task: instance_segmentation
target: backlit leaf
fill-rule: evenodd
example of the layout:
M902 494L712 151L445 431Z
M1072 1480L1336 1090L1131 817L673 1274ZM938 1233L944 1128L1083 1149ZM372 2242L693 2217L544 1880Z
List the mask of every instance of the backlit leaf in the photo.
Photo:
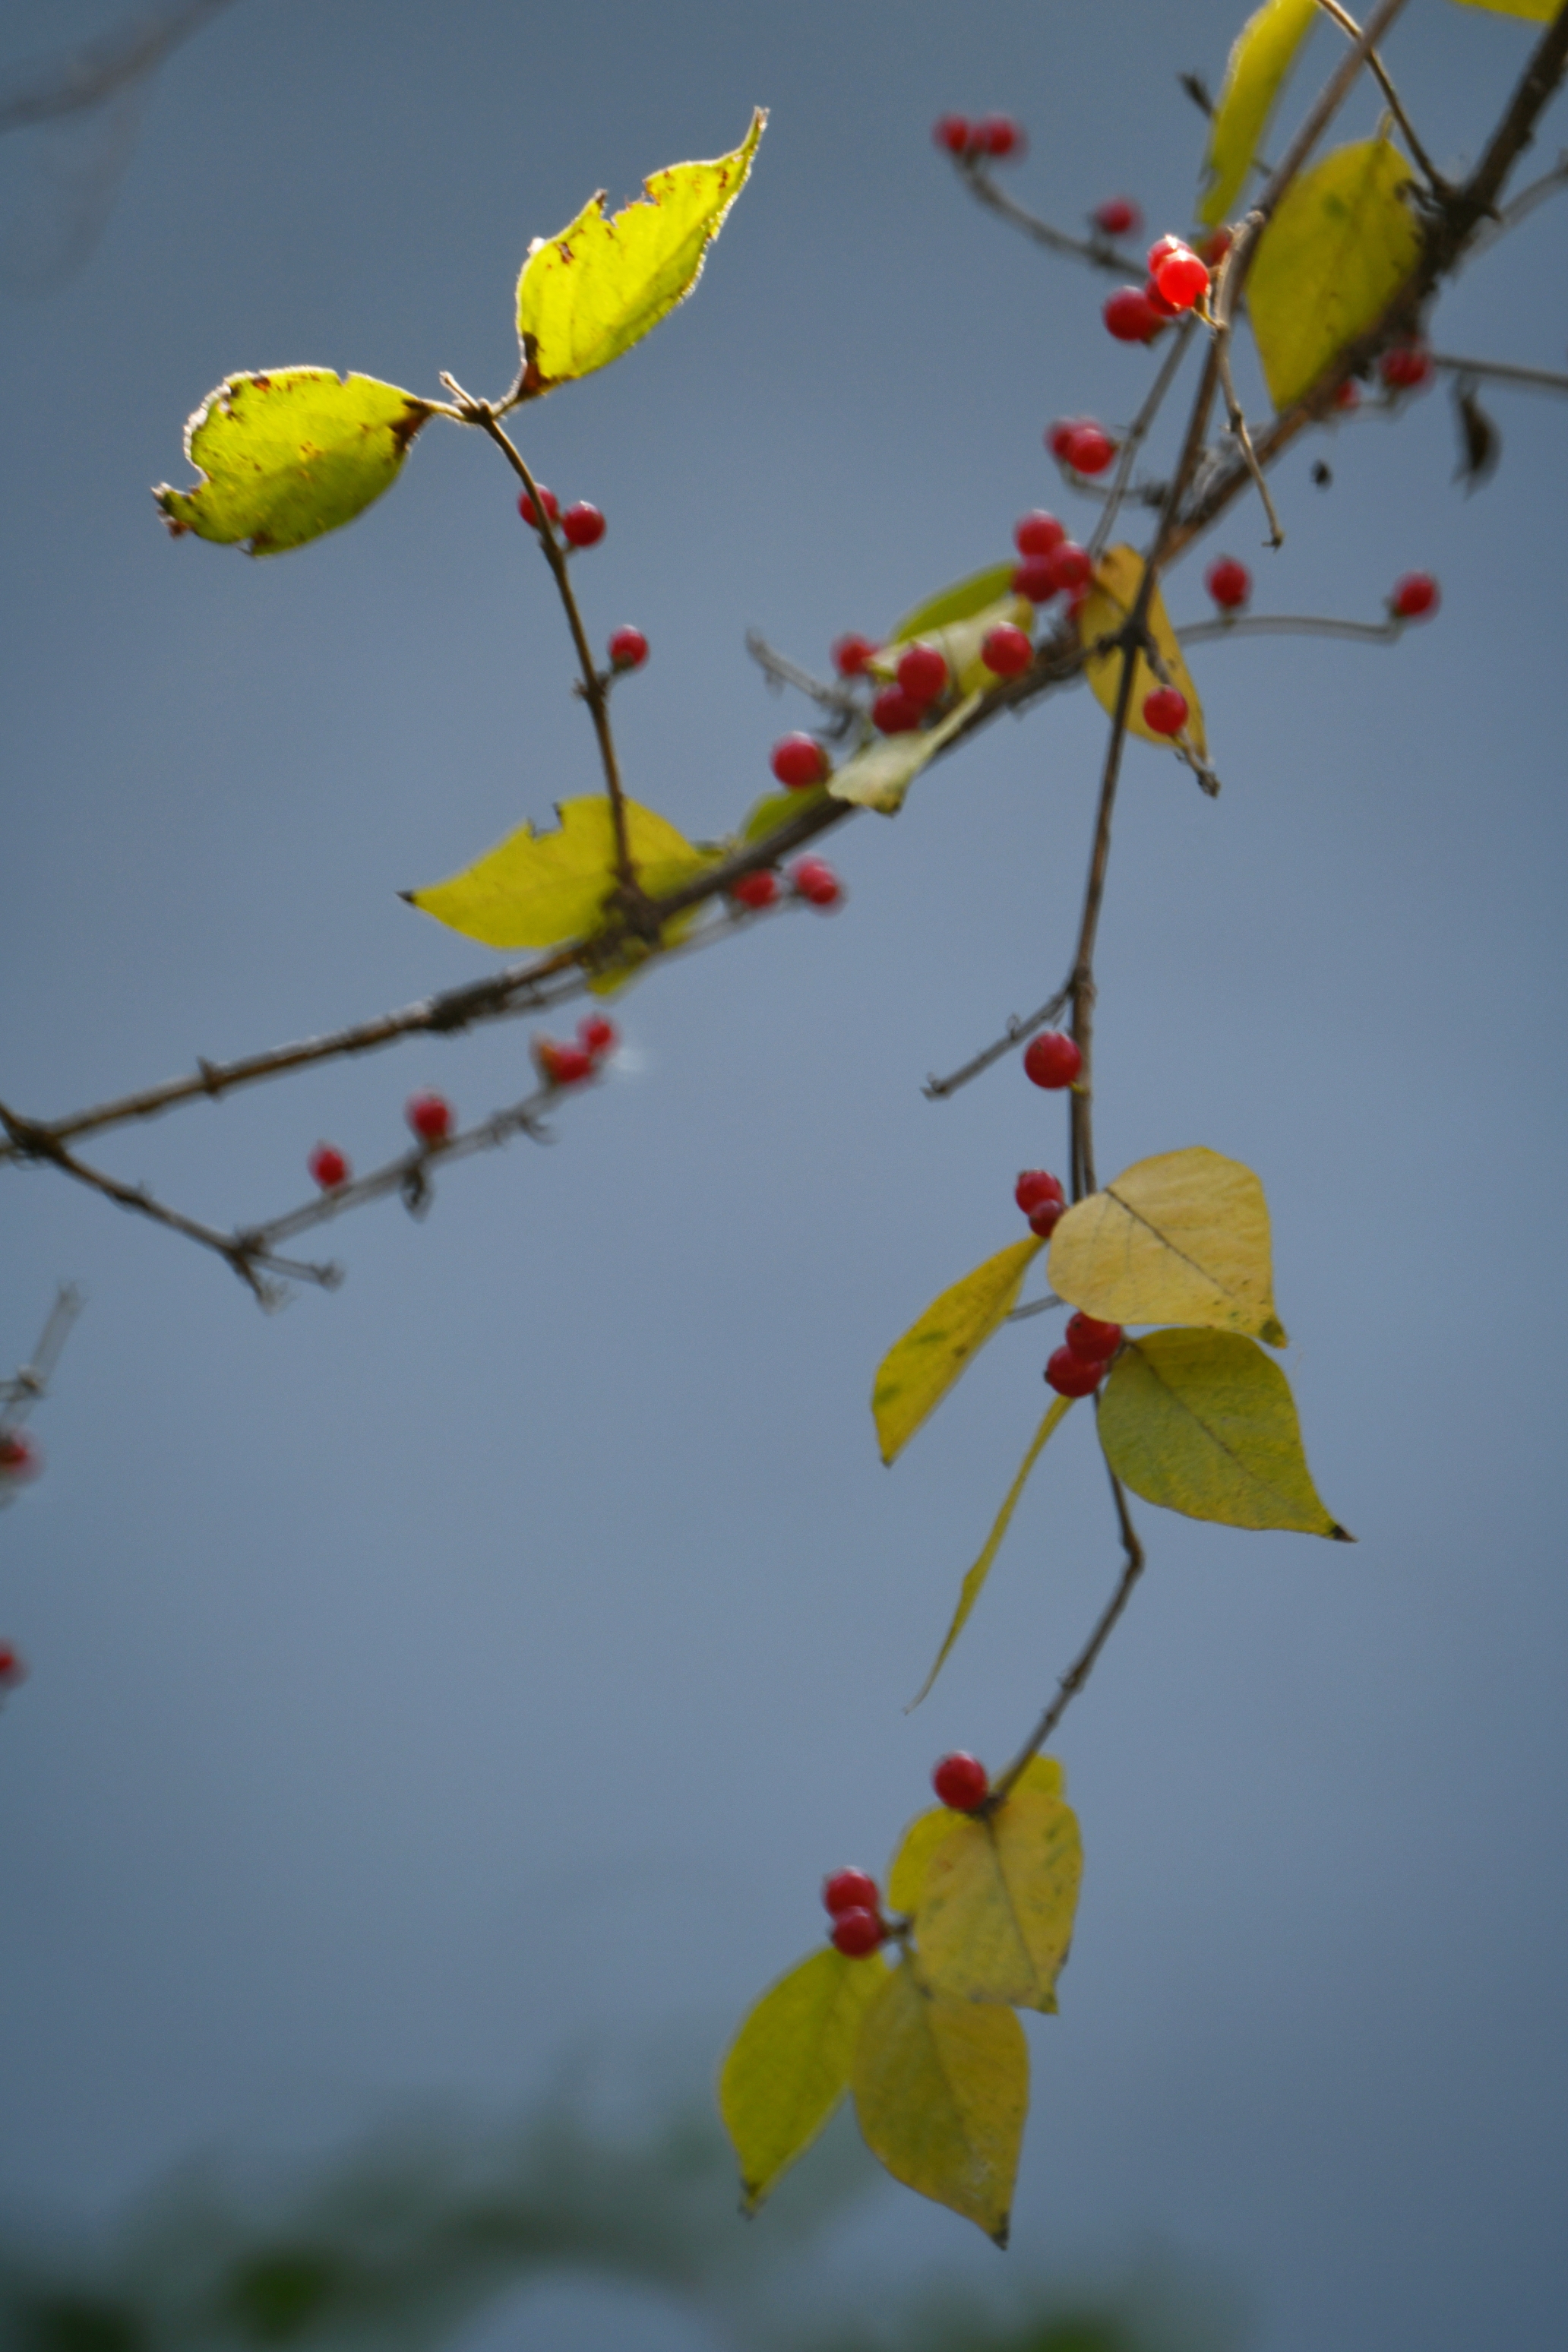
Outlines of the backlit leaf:
M878 1954L850 1959L828 1945L798 1965L763 1994L744 2021L722 2064L719 2093L721 2116L738 2156L746 2210L755 2210L784 2172L820 2133L849 2085L851 2063L865 2013L888 1977L887 1962Z
M605 897L615 888L615 838L610 803L605 797L593 795L559 803L559 828L540 835L527 823L470 866L442 883L405 894L408 901L460 933L497 949L543 948L589 935L604 921ZM682 887L698 876L717 854L699 852L663 817L630 801L625 803L628 847L644 891L656 898Z
M1159 685L1169 682L1184 695L1189 707L1186 731L1200 758L1206 759L1206 744L1201 704L1157 586L1151 600L1146 621L1166 673L1164 680L1156 677L1144 653L1138 656L1127 723L1130 733L1168 749L1171 740L1151 729L1142 718L1143 702ZM1095 580L1079 615L1079 640L1087 648L1121 629L1135 604L1143 572L1142 560L1131 547L1121 543L1106 551L1096 568ZM1089 656L1085 669L1091 689L1108 714L1114 714L1120 695L1123 656L1120 647Z
M1405 192L1414 184L1410 165L1388 140L1373 140L1336 149L1289 185L1261 237L1247 285L1248 307L1268 389L1277 410L1283 410L1309 390L1346 344L1377 321L1415 268L1421 242L1416 215Z
M947 587L921 602L897 623L884 642L889 646L901 646L970 617L1009 593L1016 559L986 568Z
M1307 1468L1294 1402L1280 1368L1251 1340L1230 1333L1184 1328L1155 1331L1130 1344L1118 1355L1100 1402L1098 1429L1111 1472L1142 1498L1194 1517L1247 1528L1287 1528L1351 1541L1319 1498Z
M539 394L596 371L625 352L693 290L708 249L746 180L767 117L758 109L742 147L716 160L675 164L647 179L643 196L609 217L601 191L557 236L534 241L518 282L517 321L526 362L525 391Z
M353 520L395 482L411 442L432 412L426 403L398 388L356 373L342 378L331 369L295 368L267 373L236 374L216 388L185 425L184 454L204 478L188 492L162 484L153 495L175 535L189 531L217 543L242 543L251 555L271 554L301 545Z
M929 1855L915 1916L921 1971L932 1990L955 2000L1054 2008L1054 1984L1068 1951L1081 1873L1081 1850L1077 1816L1060 1797L1019 1784L994 1812L957 1819L948 1835Z
M1262 1185L1252 1171L1200 1146L1150 1158L1127 1169L1108 1187L1075 1204L1056 1224L1047 1268L1056 1294L1096 1318L1129 1325L1171 1322L1249 1333L1282 1348L1287 1337L1274 1311L1269 1220Z
M871 1403L885 1463L890 1463L1015 1307L1029 1265L1044 1244L1032 1234L999 1252L939 1297L891 1349L878 1369Z
M853 2062L852 2080L858 2116L868 2145L896 2179L977 2223L999 2246L1006 2244L1012 2193L1028 2100L1028 2054L1022 2028L1010 2008L947 2000L920 1986L912 1965L905 1962L886 1979L864 2020Z
M1205 181L1197 213L1198 221L1211 227L1226 219L1244 184L1275 104L1305 36L1319 13L1318 0L1266 0L1241 29L1232 47L1214 114L1205 165Z
M765 795L752 806L743 822L740 837L742 846L751 847L808 809L817 805L825 794L825 787L817 786L808 790L782 792Z
M982 649L986 637L997 625L1011 625L1032 634L1035 623L1035 605L1024 596L1009 593L985 604L972 615L940 625L931 625L918 633L918 641L941 650L947 663L949 675L961 695L979 693L1000 683L997 677L984 663ZM899 659L907 648L907 641L895 640L872 657L866 667L875 676L890 679L896 673Z
M1546 23L1552 19L1562 4L1562 0L1459 0L1459 4L1482 8L1493 13L1506 14L1536 22Z
M826 789L834 798L889 814L897 814L915 777L931 762L967 721L981 697L973 692L933 728L886 736L877 735L832 774Z
M1058 1395L1048 1408L1002 1506L981 1554L965 1575L954 1615L933 1665L911 1706L919 1704L930 1691L973 1607L1007 1531L1013 1515L1033 1467L1048 1439L1063 1419L1074 1400Z
M896 1914L912 1915L918 1912L923 1895L926 1871L931 1855L955 1823L966 1817L940 1804L918 1815L906 1830L891 1864L885 1890L888 1909ZM1014 1787L1056 1797L1063 1795L1066 1777L1057 1758L1036 1756L1028 1760Z

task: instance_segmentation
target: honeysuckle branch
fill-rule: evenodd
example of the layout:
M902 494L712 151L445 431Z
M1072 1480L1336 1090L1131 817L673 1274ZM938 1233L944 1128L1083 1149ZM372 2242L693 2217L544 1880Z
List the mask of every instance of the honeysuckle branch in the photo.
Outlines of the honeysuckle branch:
M996 185L981 159L961 156L954 159L959 177L976 199L1036 241L1056 252L1119 276L1142 275L1144 263L1138 257L1120 251L1104 236L1079 237L1058 229L1026 209Z
M1186 624L1175 629L1176 639L1183 645L1221 642L1230 637L1274 635L1305 635L1383 644L1394 643L1403 636L1407 625L1395 616L1380 623L1365 623L1326 616L1246 615Z
M1568 394L1568 373L1525 366L1510 362L1474 359L1433 352L1427 354L1431 366L1459 376L1490 380L1557 394Z
M756 629L748 629L744 641L747 652L761 667L772 687L790 686L835 713L841 723L836 732L844 732L863 709L859 700L849 689L823 681L774 649Z
M1024 1019L1011 1015L1002 1036L985 1047L963 1066L944 1077L930 1076L921 1090L930 1100L941 1099L955 1092L1013 1051L1036 1032L1058 1018L1072 991L1069 980L1037 1013Z
M1448 184L1436 168L1419 139L1394 87L1376 50L1368 47L1367 62L1405 140L1411 154L1433 191L1440 196L1447 193ZM1317 0L1318 6L1354 41L1362 38L1361 27L1337 0Z
M1143 403L1124 437L1115 475L1110 486L1103 510L1087 546L1089 553L1097 560L1105 547L1121 505L1128 493L1132 470L1138 454L1160 412L1184 361L1196 324L1190 313L1181 323Z
M20 1366L11 1378L0 1382L0 1435L22 1424L36 1403L45 1396L68 1334L85 1303L85 1296L76 1284L61 1283L41 1334L28 1361Z

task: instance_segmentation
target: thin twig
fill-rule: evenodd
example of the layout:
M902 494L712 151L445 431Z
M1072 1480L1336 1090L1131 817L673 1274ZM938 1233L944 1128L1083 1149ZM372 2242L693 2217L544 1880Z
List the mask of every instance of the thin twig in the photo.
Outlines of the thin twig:
M1024 1019L1010 1015L1004 1034L955 1071L944 1077L930 1076L921 1090L929 1099L942 1099L956 1091L1015 1049L1018 1045L1059 1015L1070 994L1070 981L1056 992L1037 1013Z
M1181 645L1221 642L1230 637L1274 635L1306 635L1377 643L1392 643L1404 635L1405 625L1394 616L1381 623L1363 623L1325 616L1251 615L1199 622L1176 628L1174 635Z
M1352 87L1374 44L1383 37L1402 11L1406 0L1381 0L1366 26L1324 86L1253 207L1268 221Z
M1181 324L1143 404L1129 429L1121 449L1116 474L1110 487L1103 512L1088 544L1088 552L1097 560L1105 546L1128 488L1136 455L1152 428L1184 357L1195 323L1190 314Z
M1412 156L1434 192L1440 196L1447 194L1449 185L1430 160L1375 49L1367 49L1367 62L1405 139ZM1361 28L1337 0L1318 0L1318 5L1353 41L1362 39Z
M1143 275L1145 267L1141 259L1120 251L1102 237L1081 238L1058 230L1032 213L1001 190L978 161L964 156L956 160L959 176L973 196L1026 235L1051 250L1121 277Z
M0 1383L0 1434L19 1425L45 1394L70 1330L85 1302L84 1293L73 1283L61 1283L41 1334L30 1358L10 1379Z
M776 651L758 631L751 627L744 637L746 650L773 685L790 685L847 720L861 710L861 701L848 689L822 681L800 666Z
M0 71L0 134L95 110L149 77L175 48L225 5L229 0L188 0L150 16L141 11L106 34L43 66L23 62Z
M1265 225L1260 212L1253 212L1241 223L1220 273L1212 311L1213 347L1226 408L1228 428L1263 503L1271 531L1268 544L1277 549L1283 541L1283 531L1265 478L1258 460L1245 415L1235 387L1229 359L1235 308L1250 260L1250 247Z
M1428 352L1431 366L1464 376L1471 376L1561 394L1568 393L1568 373L1505 362Z

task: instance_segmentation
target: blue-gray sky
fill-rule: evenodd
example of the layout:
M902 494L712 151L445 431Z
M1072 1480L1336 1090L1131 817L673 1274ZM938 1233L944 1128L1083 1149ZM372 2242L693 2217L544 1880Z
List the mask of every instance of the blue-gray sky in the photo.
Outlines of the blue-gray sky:
M861 818L834 845L851 899L668 971L624 1002L629 1066L531 1146L453 1171L423 1227L389 1204L343 1225L347 1287L264 1319L222 1267L43 1174L1 1171L0 1355L25 1354L59 1275L90 1294L39 1429L49 1474L0 1524L0 1623L35 1668L0 1719L0 2196L96 2212L193 2147L330 2130L410 2091L511 2101L584 2035L708 2044L818 1932L821 1870L884 1857L942 1746L1010 1750L1107 1592L1116 1548L1086 1414L1042 1465L982 1607L927 1706L902 1714L1039 1411L1046 1325L1005 1334L892 1474L879 1465L865 1402L877 1357L935 1290L1016 1234L1015 1171L1063 1159L1061 1110L1006 1067L942 1108L919 1088L1056 984L1081 884L1102 720L1081 692L998 729L922 785L898 824ZM1012 185L1058 220L1127 189L1158 226L1187 221L1201 129L1174 74L1222 69L1232 0L731 6L240 0L167 65L100 245L53 292L6 299L2 1096L37 1113L393 1005L490 964L397 900L595 779L549 584L489 450L433 427L391 499L320 546L265 563L162 533L146 486L182 479L181 420L226 371L305 362L499 391L515 363L510 291L526 241L667 162L732 145L756 101L773 110L756 171L692 301L630 358L523 420L535 469L610 519L579 576L594 634L638 621L655 653L617 705L632 789L694 835L722 830L759 791L782 722L741 646L749 622L806 660L1005 550L1014 516L1058 496L1040 430L1058 413L1130 416L1151 364L1100 330L1102 287L969 206L928 142L937 111L1010 107L1034 142ZM1375 614L1397 572L1436 571L1443 614L1392 651L1288 640L1199 657L1220 802L1152 750L1130 752L1100 959L1099 1118L1102 1167L1201 1141L1252 1164L1269 1190L1289 1363L1319 1485L1360 1546L1217 1531L1145 1509L1147 1581L1061 1740L1089 1862L1060 2019L1040 2021L1016 2242L1041 2267L1159 2242L1226 2271L1254 2297L1260 2348L1554 2343L1565 2276L1560 1320L1563 406L1499 394L1502 469L1466 500L1444 398L1337 434L1325 491L1303 446L1278 476L1289 541L1271 560L1247 508L1214 541L1254 563L1260 609ZM100 1156L225 1223L286 1206L320 1134L369 1163L397 1147L404 1095L435 1083L476 1115L525 1090L527 1029L514 1026L327 1072L118 1137ZM1413 0L1390 54L1437 159L1471 158L1525 56L1531 28L1439 0ZM1444 299L1438 346L1563 365L1562 215L1547 209ZM866 2255L893 2272L996 2263L962 2222L889 2192ZM5 59L101 27L112 10L27 1L0 14ZM13 208L81 155L34 133L0 157ZM1205 604L1194 564L1171 590L1178 618Z

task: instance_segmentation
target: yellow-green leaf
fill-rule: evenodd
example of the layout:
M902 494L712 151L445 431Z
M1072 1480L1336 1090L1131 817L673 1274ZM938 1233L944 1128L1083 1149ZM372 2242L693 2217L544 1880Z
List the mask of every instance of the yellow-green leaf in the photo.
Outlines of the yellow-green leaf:
M865 2013L888 1977L888 1965L879 1954L850 1959L829 1946L800 1963L765 1992L747 2015L722 2064L719 2093L721 2116L737 2154L746 2210L755 2210L781 2176L824 2127L849 2084L852 2060Z
M342 378L331 369L296 368L230 376L212 393L185 425L184 454L204 478L188 492L160 485L153 494L175 536L189 531L216 543L242 543L252 556L276 553L305 543L350 521L395 482L413 438L432 413L427 404L397 387L355 373Z
M1282 1348L1287 1339L1274 1309L1269 1220L1262 1185L1250 1170L1207 1149L1198 1147L1145 1159L1121 1172L1109 1187L1077 1203L1058 1221L1050 1243L1049 1280L1057 1294L1096 1318L1129 1325L1170 1321L1253 1334Z
M741 147L718 160L675 164L647 179L643 196L609 217L601 191L557 236L533 242L517 285L517 324L526 360L525 391L539 394L604 367L629 349L692 290L702 269L705 254L747 178L767 117L760 108Z
M1151 1332L1119 1353L1100 1402L1098 1429L1112 1473L1143 1498L1197 1518L1250 1528L1286 1528L1352 1541L1322 1504L1308 1473L1294 1402L1281 1370L1252 1340L1230 1333L1183 1328Z
M1077 1817L1060 1797L1019 1785L994 1812L959 1820L927 1859L923 1885L915 1916L921 1969L931 1989L952 1999L1051 2008L1055 1983L1069 1948L1081 1871L1081 1849Z
M539 834L527 823L468 868L439 884L405 894L410 903L464 935L498 949L542 948L590 935L604 919L605 900L616 884L614 825L608 798L593 796L560 803L558 830ZM666 819L629 800L625 803L628 848L644 891L656 898L682 887L700 873L714 855L697 851Z
M1377 321L1416 265L1421 240L1415 213L1405 192L1413 186L1412 169L1387 140L1373 140L1336 149L1290 185L1261 237L1247 285L1248 308L1268 392L1277 410L1284 410L1310 389L1345 345Z
M1188 705L1187 735L1201 759L1206 759L1206 744L1201 704L1157 586L1150 601L1147 623L1166 674L1163 680L1157 677L1143 652L1138 655L1127 722L1130 733L1168 749L1171 740L1149 728L1142 716L1144 699L1162 683L1173 684L1184 697ZM1105 551L1079 617L1080 642L1088 648L1121 628L1136 602L1143 572L1142 560L1131 546L1121 544ZM1108 714L1114 714L1120 697L1123 656L1118 647L1089 656L1085 671L1093 692Z
M885 641L888 646L906 645L933 630L942 629L970 617L1009 593L1016 560L988 567L949 586L921 602L896 624Z
M1459 0L1459 4L1478 7L1495 13L1506 14L1535 22L1547 23L1553 18L1562 4L1562 0Z
M765 795L753 805L743 821L740 838L741 845L751 847L805 811L818 804L825 795L826 787L818 786L805 791L789 791Z
M1009 2008L949 2001L923 1989L908 1962L889 1976L865 2016L854 2058L852 2078L858 2116L868 2145L896 2179L975 2222L999 2245L1006 2244L1012 2193L1028 2099L1028 2055L1022 2027Z
M933 728L874 738L831 776L827 789L834 798L889 814L897 814L913 780L965 724L981 698L973 691Z
M1304 38L1319 13L1318 0L1265 0L1239 32L1229 54L1224 81L1215 105L1205 164L1205 181L1197 213L1198 221L1211 227L1226 219L1247 178L1275 104Z
M941 1295L895 1345L878 1369L871 1404L884 1463L890 1463L1015 1307L1028 1266L1044 1244L1033 1235L1009 1245Z
M886 1889L887 1906L896 1914L917 1914L923 1895L926 1871L932 1853L956 1822L966 1817L944 1806L937 1806L920 1814L906 1829L890 1866ZM1036 1756L1026 1763L1014 1788L1059 1797L1065 1792L1065 1774L1057 1758Z
M1018 1501L1037 1458L1074 1400L1058 1395L1047 1410L1001 1507L983 1550L964 1577L954 1615L931 1671L910 1706L920 1704L931 1689L974 1605L1006 1533Z

